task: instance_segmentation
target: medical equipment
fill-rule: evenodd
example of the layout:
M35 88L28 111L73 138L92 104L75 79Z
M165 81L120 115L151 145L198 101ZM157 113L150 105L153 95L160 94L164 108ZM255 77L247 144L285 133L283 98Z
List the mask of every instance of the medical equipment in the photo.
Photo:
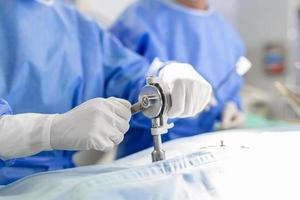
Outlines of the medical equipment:
M252 65L252 63L246 58L247 57L241 56L237 62L234 68L231 69L227 74L224 79L221 80L218 85L214 88L214 92L217 94L221 87L226 84L234 74L237 74L242 77L251 69Z
M290 89L283 84L279 82L275 82L274 85L274 86L281 95L286 98L286 100L288 103L290 105L297 115L298 116L300 116L300 95Z
M135 113L141 112L147 117L151 120L151 134L153 135L154 149L152 153L152 161L154 162L166 159L165 158L165 152L162 147L161 135L167 133L169 128L171 128L171 125L167 123L167 119L166 114L170 108L172 104L170 93L168 88L161 82L160 78L156 77L147 77L147 85L142 88L139 95L138 102L131 107L132 114L137 114Z

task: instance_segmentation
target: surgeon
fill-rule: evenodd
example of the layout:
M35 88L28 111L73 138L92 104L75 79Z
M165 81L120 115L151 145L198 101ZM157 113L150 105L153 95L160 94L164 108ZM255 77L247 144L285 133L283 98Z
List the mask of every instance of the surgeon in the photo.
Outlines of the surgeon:
M110 30L124 45L143 56L149 61L156 57L160 58L162 61L173 60L192 64L195 68L213 87L215 100L207 111L200 114L196 117L187 119L179 119L174 121L175 127L171 129L164 139L169 140L181 137L193 135L214 130L215 122L220 121L220 128L225 129L242 126L245 118L241 108L239 92L243 83L243 79L241 75L235 71L238 68L243 68L243 64L249 65L249 61L244 57L244 46L239 36L229 23L220 16L219 13L212 9L206 0L139 0L128 8L111 27ZM127 155L147 147L151 146L151 139L146 128L141 125L131 128L130 134L126 135L125 141L119 148L119 157ZM134 145L138 140L140 145Z
M122 141L125 133L129 127L131 103L135 103L140 90L145 84L146 77L151 75L160 77L163 82L171 91L172 107L167 114L169 118L184 117L191 117L202 111L210 100L212 90L210 84L188 64L173 62L161 62L157 60L151 64L140 56L123 47L119 41L100 27L96 22L82 15L74 8L67 5L62 1L22 0L5 0L0 2L0 97L5 100L1 100L0 135L0 184L6 184L28 175L44 171L74 167L72 156L74 152L69 150L93 150L106 151ZM139 115L131 120L131 124L146 124L149 120Z

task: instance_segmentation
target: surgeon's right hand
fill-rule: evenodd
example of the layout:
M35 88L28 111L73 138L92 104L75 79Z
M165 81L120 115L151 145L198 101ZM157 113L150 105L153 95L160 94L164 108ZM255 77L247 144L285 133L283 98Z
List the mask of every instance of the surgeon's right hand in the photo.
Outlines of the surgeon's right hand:
M86 102L66 113L55 116L52 123L50 134L50 144L53 149L62 150L90 150L92 149L102 151L108 151L121 142L129 128L129 123L131 116L130 108L131 104L125 100L112 97L107 99L99 98L93 99Z

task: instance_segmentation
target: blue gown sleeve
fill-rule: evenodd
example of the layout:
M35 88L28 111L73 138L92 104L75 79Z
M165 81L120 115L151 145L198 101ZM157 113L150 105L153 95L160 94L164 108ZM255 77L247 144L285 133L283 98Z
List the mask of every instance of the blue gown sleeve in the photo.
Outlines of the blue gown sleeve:
M0 98L0 116L10 114L12 114L12 111L9 105L5 100Z
M126 48L121 44L119 40L107 32L102 32L101 36L101 40L102 44L100 45L102 48L104 73L105 77L105 97L109 97L112 96L126 99L134 103L137 99L140 88L144 86L146 81L146 77L148 73L149 69L149 63L144 59L140 56Z
M0 98L0 118L4 115L8 115L12 114L12 111L8 103L4 99ZM7 161L2 160L0 156L0 169L3 166L9 166L13 164L15 160L14 159L10 160L5 160Z

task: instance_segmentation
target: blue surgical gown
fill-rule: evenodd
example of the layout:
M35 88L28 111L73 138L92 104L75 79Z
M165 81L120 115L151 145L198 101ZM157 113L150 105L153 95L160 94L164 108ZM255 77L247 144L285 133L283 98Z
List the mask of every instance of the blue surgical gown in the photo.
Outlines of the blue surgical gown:
M63 113L83 102L94 97L108 97L113 96L135 101L140 88L145 84L145 76L148 71L148 62L140 56L123 47L120 42L105 31L94 21L81 15L76 9L67 5L62 1L46 2L31 0L0 0L0 96L8 101L15 114L28 112L47 113ZM48 151L37 155L16 160L12 166L0 167L0 184L5 184L34 173L56 169L73 167L72 156L73 152L65 151Z
M9 106L8 102L1 98L0 99L0 118L4 115L11 115L12 113L11 107ZM3 177L3 172L1 171L1 167L7 166L13 164L15 160L7 160L5 161L1 160L1 155L0 157L0 183L2 183ZM1 136L1 132L0 134Z
M186 8L169 0L139 0L128 8L111 27L110 31L119 38L124 45L150 60L156 57L160 58L162 61L173 60L192 64L195 68L214 88L214 94L218 102L217 106L211 108L208 112L204 112L196 117L187 119L179 119L175 120L175 127L170 130L168 134L164 136L164 140L169 140L181 137L189 136L213 130L215 121L219 120L225 104L229 101L234 101L240 106L239 91L244 80L234 70L236 64L239 58L244 55L244 46L238 34L217 12L212 9L204 12L192 9ZM118 156L121 157L132 153L152 145L149 131L138 125L130 129L119 149Z
M0 117L3 115L12 114L12 113L11 109L9 105L5 100L0 98Z

